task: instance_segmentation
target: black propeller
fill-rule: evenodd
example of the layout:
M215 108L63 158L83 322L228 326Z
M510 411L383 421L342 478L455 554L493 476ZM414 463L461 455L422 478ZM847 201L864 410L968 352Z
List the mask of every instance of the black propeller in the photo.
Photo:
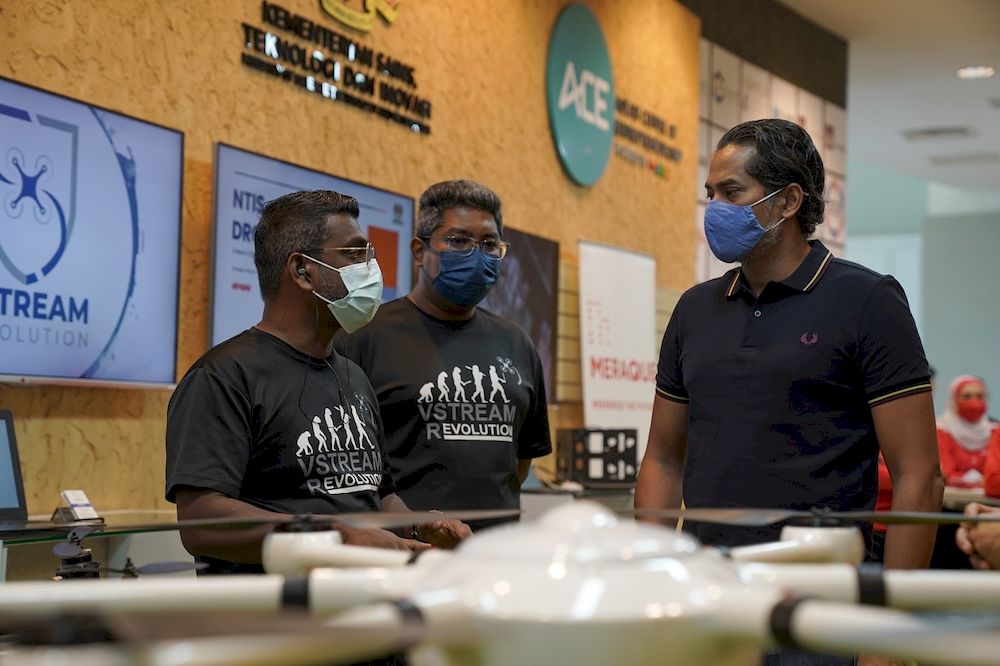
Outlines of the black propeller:
M689 508L685 509L634 509L634 515L638 518L677 519L745 527L764 527L788 521L819 526L859 522L874 522L893 525L956 524L968 522L1000 522L1000 513L990 513L971 516L955 513L911 512L888 512L858 511L838 512L820 508L807 511L797 510L754 508Z
M73 529L67 536L67 541L58 543L53 549L54 554L61 559L68 559L82 557L87 551L81 545L83 539L98 528L97 526L81 526Z
M102 567L100 571L104 572L121 574L124 578L136 578L140 576L175 573L196 570L201 570L207 568L209 564L198 562L164 561L150 563L136 567L130 558L126 558L126 562L123 568Z
M364 512L335 514L300 514L296 515L254 518L216 518L187 520L172 522L106 526L91 526L76 529L87 529L86 534L108 535L125 532L134 533L165 531L186 528L221 528L242 529L263 525L323 525L333 527L338 524L360 528L377 528L390 529L447 520L458 520L462 521L499 519L516 517L520 514L520 510L471 510L463 511Z

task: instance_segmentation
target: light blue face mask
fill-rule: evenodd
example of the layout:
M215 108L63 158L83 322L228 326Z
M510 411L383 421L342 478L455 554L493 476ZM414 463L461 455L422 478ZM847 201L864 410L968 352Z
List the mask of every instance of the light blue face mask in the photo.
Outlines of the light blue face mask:
M785 217L766 229L759 224L752 207L767 200L786 188L782 187L749 205L741 206L717 200L710 201L705 209L704 226L706 239L714 255L722 262L732 263L742 260L767 232L778 227Z
M381 302L383 286L382 274L376 259L372 258L370 262L363 262L339 268L332 266L307 255L302 253L302 256L321 266L339 273L348 292L346 296L337 300L330 300L313 289L312 294L326 304L329 310L347 333L352 333L370 322L374 316Z

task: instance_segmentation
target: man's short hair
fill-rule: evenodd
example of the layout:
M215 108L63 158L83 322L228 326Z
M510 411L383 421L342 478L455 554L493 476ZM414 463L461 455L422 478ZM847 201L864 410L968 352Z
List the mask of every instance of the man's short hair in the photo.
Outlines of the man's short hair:
M356 220L359 214L359 203L352 197L327 190L292 192L270 201L264 206L254 234L255 253L254 257L261 293L265 300L277 295L285 263L290 255L297 252L303 253L321 247L330 234L331 217L340 213Z
M763 119L741 123L725 133L718 143L716 150L732 144L756 149L745 165L746 172L765 186L765 195L791 183L798 183L807 195L802 203L797 215L801 230L807 238L823 220L825 207L823 196L825 185L825 169L819 153L807 132L798 124L778 119Z
M502 204L498 195L484 185L470 180L452 180L437 183L426 189L420 197L416 234L420 238L427 238L442 224L444 212L449 209L465 207L478 209L490 213L494 219L501 237L503 232L502 215Z

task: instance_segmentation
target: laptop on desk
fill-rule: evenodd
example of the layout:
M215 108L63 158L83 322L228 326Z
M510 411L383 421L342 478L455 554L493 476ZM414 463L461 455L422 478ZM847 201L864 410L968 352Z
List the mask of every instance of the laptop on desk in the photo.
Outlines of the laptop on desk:
M16 441L12 413L7 410L0 410L0 541L19 533L54 529L49 521L28 521L21 469Z
M20 465L14 429L13 416L9 410L0 410L0 524L9 523L24 523L27 519L27 509L25 499Z

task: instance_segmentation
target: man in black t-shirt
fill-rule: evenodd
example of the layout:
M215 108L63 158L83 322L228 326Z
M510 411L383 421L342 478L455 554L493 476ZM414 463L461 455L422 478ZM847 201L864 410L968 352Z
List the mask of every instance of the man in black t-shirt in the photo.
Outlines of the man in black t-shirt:
M266 204L255 233L255 261L265 306L262 320L254 327L207 351L184 376L169 402L166 438L166 498L177 504L178 519L274 517L299 513L332 514L373 510L406 511L385 465L383 432L373 389L361 369L332 350L332 338L340 329L356 330L368 322L381 301L381 276L373 250L357 224L358 204L353 198L327 191L290 193ZM183 530L184 547L210 564L210 572L260 572L261 541L269 528L246 530ZM401 538L386 530L339 527L345 543L410 550L427 549L428 544ZM420 529L421 538L438 545L451 546L470 532L466 525L455 521L442 521Z
M551 453L543 373L534 344L518 326L476 307L497 279L507 245L501 238L503 229L500 198L486 187L472 181L448 181L431 186L420 198L416 235L410 247L418 266L417 284L408 296L384 305L370 325L355 333L338 336L337 346L366 372L375 390L386 433L389 466L399 493L412 508L460 508L504 509L520 507L520 486L533 459Z

